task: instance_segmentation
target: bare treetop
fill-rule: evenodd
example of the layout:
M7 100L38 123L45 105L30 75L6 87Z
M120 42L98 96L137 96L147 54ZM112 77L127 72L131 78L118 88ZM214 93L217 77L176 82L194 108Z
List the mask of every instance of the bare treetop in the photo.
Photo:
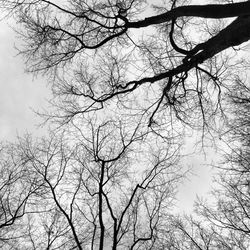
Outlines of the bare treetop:
M42 112L45 120L59 123L59 127L48 135L48 139L32 140L31 136L20 138L16 144L2 144L0 150L0 226L1 230L0 245L10 249L105 249L109 247L113 249L235 249L247 249L241 237L248 237L249 231L248 221L249 185L249 139L242 138L249 135L245 117L249 112L249 87L245 86L249 63L242 48L250 37L250 1L238 2L226 0L216 1L220 4L193 5L187 0L166 0L161 4L157 1L135 0L72 0L64 1L30 0L0 0L1 7L16 20L16 31L24 43L18 49L26 61L27 72L46 74L50 82L53 94L52 110ZM197 208L209 227L191 217L182 219L174 216L171 210L174 202L177 185L189 170L181 151L186 131L190 134L196 129L202 132L202 139L215 131L221 134L227 129L231 130L236 146L241 142L244 147L235 153L231 152L228 158L232 164L228 176L221 175L221 182L227 191L218 193L218 203L214 210L201 203ZM238 119L228 123L233 114ZM222 194L224 201L219 200ZM238 235L235 230L241 231Z
M129 101L134 103L131 107L147 116L148 126L153 127L166 122L163 115L167 110L174 114L179 121L194 126L201 123L204 131L208 126L214 113L221 112L221 95L226 84L223 80L227 77L224 72L229 72L236 69L234 61L229 61L230 53L221 53L225 50L241 44L249 40L250 19L249 14L250 5L249 1L235 3L198 5L189 5L184 1L166 1L164 5L156 6L152 9L147 1L132 0L128 1L81 1L67 1L63 2L41 0L37 1L1 1L3 6L13 14L20 26L19 33L23 39L25 45L19 49L27 61L27 70L35 72L43 71L52 73L54 95L61 100L57 103L58 111L52 116L63 119L66 123L75 116L102 109L114 103L120 107L127 107ZM209 21L235 17L231 23L217 23L217 28ZM217 98L211 98L211 92L217 92ZM191 122L190 118L199 117L195 122ZM146 100L142 104L139 100Z

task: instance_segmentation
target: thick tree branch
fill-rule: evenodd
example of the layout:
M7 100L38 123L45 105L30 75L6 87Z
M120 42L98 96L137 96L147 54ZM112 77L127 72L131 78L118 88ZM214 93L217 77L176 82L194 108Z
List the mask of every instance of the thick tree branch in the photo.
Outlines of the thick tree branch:
M189 16L193 17L214 18L218 19L219 18L237 17L241 16L250 15L250 2L248 1L246 2L237 3L229 4L223 4L201 5L197 5L183 6L175 8L169 11L162 14L146 18L144 20L133 22L128 22L127 27L130 28L140 28L149 26L154 24L158 24L170 21L179 17Z

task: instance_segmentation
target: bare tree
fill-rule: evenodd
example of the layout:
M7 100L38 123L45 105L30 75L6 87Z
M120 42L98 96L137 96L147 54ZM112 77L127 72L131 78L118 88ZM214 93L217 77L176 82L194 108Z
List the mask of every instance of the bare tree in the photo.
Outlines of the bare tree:
M25 216L23 220L23 234L18 241L18 249L64 249L156 249L160 241L159 232L160 228L164 228L168 220L170 209L173 205L175 191L178 183L185 173L178 165L178 155L179 145L169 141L169 146L159 140L155 141L156 137L147 133L142 133L137 127L129 132L117 121L107 121L100 124L89 122L89 129L84 132L79 124L74 126L71 130L57 135L51 134L49 139L44 139L32 141L30 137L20 139L19 148L26 165L26 176L36 176L36 188L41 181L40 191L35 193L33 199L25 209ZM150 144L143 142L146 136L150 137ZM19 233L13 229L13 237ZM6 249L10 249L7 244L2 244Z
M234 49L249 40L250 10L250 1L240 2L229 1L225 4L191 5L186 1L167 1L162 5L157 3L151 8L148 1L134 0L125 1L111 0L100 1L96 0L58 1L37 0L9 1L1 0L0 4L12 14L20 27L17 31L25 43L20 52L26 60L28 71L48 73L52 83L53 98L52 103L54 110L48 117L60 122L65 130L63 137L52 134L50 139L32 142L30 138L23 140L20 147L25 160L26 171L37 180L35 187L39 189L34 194L36 201L27 207L24 202L19 209L24 209L26 228L25 247L36 249L79 249L112 247L112 249L164 249L167 237L172 235L164 229L169 221L168 209L173 198L175 183L182 175L176 165L178 150L172 140L178 140L184 126L202 129L203 134L216 129L217 124L221 125L220 117L224 117L226 111L223 99L232 88L235 78L239 84L243 79L238 79L238 71L246 68L245 60L239 62L231 57L239 53ZM191 220L195 233L190 235L180 221L174 227L187 242L180 245L168 245L174 249L191 247L210 248L210 233L214 235L218 246L217 231L213 229L205 231L201 225ZM224 217L216 217L218 211L202 209L206 217L221 222L228 230L228 220L232 222L225 209L232 205L230 196L236 193L224 193ZM249 225L240 217L232 214L239 224L231 223L235 228L247 230ZM226 186L237 190L237 199L242 191L239 187L244 185L235 184L235 179L226 179ZM222 233L227 238L235 232L230 230ZM245 210L246 199L237 209ZM231 207L231 213L236 207Z
M199 204L199 211L203 216L219 227L224 229L226 235L229 235L238 241L238 245L236 249L248 249L250 245L250 240L249 236L250 230L250 223L249 216L250 210L249 201L250 197L249 188L249 177L250 172L249 165L249 160L250 118L249 114L250 102L250 91L249 87L239 80L235 85L235 91L230 96L230 101L233 106L235 114L229 125L229 130L227 133L227 141L229 148L225 156L226 160L220 167L222 168L218 182L222 186L221 190L216 190L214 193L217 203L215 207L211 207L203 203Z
M19 33L23 38L26 45L20 51L27 60L27 70L35 72L40 71L52 73L54 97L54 104L58 109L53 116L57 118L62 118L64 122L69 122L73 117L93 111L117 107L131 113L146 117L144 123L154 130L165 125L169 126L169 114L176 124L180 123L202 128L204 133L208 127L214 128L216 124L215 114L219 113L223 115L222 96L237 72L236 63L232 56L237 53L232 47L240 45L249 40L249 1L241 2L228 1L224 4L190 5L185 1L165 1L163 5L154 1L154 8L149 8L150 1L131 0L127 1L114 0L102 1L68 1L64 3L44 0L36 1L7 1L1 0L2 6L13 14L20 25ZM229 18L237 18L232 21L218 22ZM150 16L151 12L156 15Z
M162 241L161 248L158 249L183 250L191 249L196 250L213 250L217 249L234 250L246 250L250 247L247 242L247 238L242 235L239 238L239 234L233 230L229 230L226 234L224 229L217 226L208 222L201 218L195 219L191 216L172 216L169 221L171 221L165 231L165 235Z
M250 198L249 187L249 142L250 136L249 132L250 122L249 110L250 98L250 88L238 79L234 86L234 89L228 97L231 106L234 111L234 115L229 122L223 138L227 144L227 150L224 145L224 151L225 161L218 166L220 169L219 176L217 176L217 187L213 192L213 203L205 200L199 200L196 205L196 218L198 214L199 216L196 221L192 218L173 218L172 233L167 241L173 249L224 249L247 250L250 246L250 222L249 217L250 209L249 202Z
M19 147L17 145L9 143L1 144L0 158L1 160L0 167L0 233L0 246L7 245L14 247L16 241L19 237L24 237L25 233L24 230L25 226L23 223L23 218L26 214L26 208L34 201L34 197L39 191L41 185L43 184L38 182L35 176L27 174L26 163L25 159L24 159Z

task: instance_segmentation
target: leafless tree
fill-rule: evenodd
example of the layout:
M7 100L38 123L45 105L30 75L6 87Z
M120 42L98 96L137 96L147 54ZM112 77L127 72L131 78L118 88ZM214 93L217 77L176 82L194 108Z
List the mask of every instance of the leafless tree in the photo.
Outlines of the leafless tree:
M34 197L35 201L27 207L26 199L19 209L26 226L25 247L36 249L73 249L100 248L111 247L115 249L164 249L166 237L172 237L170 233L164 230L169 221L168 209L172 199L175 182L183 175L178 173L175 145L172 139L177 139L186 125L202 129L203 134L216 128L225 113L224 98L232 90L235 82L239 85L242 81L238 75L239 70L246 69L247 63L243 60L239 62L232 57L238 54L238 47L249 40L250 12L250 2L222 1L218 4L192 5L185 1L165 1L163 5L155 1L151 9L150 1L132 0L79 0L75 1L19 0L10 1L0 0L1 6L13 15L18 25L17 31L25 43L20 51L26 60L28 71L48 73L52 83L53 97L52 104L55 110L47 116L60 122L66 132L62 137L52 134L50 139L32 142L30 138L23 140L20 147L21 153L25 160L25 171L36 178ZM173 226L187 241L176 248L192 247L209 248L210 233L217 236L219 232L213 229L204 230L201 224L191 220L195 233L191 235L181 221ZM223 193L225 200L218 204L227 208L232 204L230 194L238 199L243 191L239 187L246 188L246 177L243 185L236 185L234 177L221 182L227 187L232 187L235 192ZM203 214L208 218L219 221L228 229L228 220L233 221L224 209L224 218L217 217L217 211L204 207ZM233 214L239 224L231 223L236 228L247 230L245 221ZM242 202L230 209L243 209L244 215L248 215ZM222 232L225 237L232 236L234 231ZM16 217L10 217L10 221L15 223Z
M204 219L195 219L191 216L177 217L172 216L169 221L173 222L168 224L168 228L164 232L165 234L162 243L162 247L158 249L183 250L191 249L194 250L210 250L221 249L230 250L228 249L237 250L246 250L250 247L247 243L247 238L242 235L239 238L239 234L233 230L229 230L226 234L224 229L209 223L208 221L204 221Z
M228 235L233 235L233 238L237 239L242 248L239 247L235 249L248 249L250 245L250 223L249 216L250 210L249 201L250 197L249 188L249 180L250 174L249 163L250 129L250 118L249 114L250 106L250 91L249 86L239 81L235 85L235 91L230 96L230 101L233 106L235 114L229 124L229 130L227 133L227 141L229 148L225 156L226 158L224 163L220 166L221 168L220 177L218 181L222 188L214 193L217 203L215 207L211 207L203 203L199 204L199 210L202 215L216 225L224 229Z
M55 118L62 118L64 122L69 122L73 117L102 109L114 110L115 107L125 112L143 116L145 124L155 130L164 126L169 127L170 118L174 119L175 126L179 127L179 122L198 128L202 128L205 134L208 127L214 129L218 120L214 118L216 113L223 115L222 98L228 86L240 69L236 67L237 62L232 58L238 51L231 49L249 40L249 1L237 2L224 0L221 4L191 5L185 0L176 1L170 0L163 3L137 0L122 1L116 0L95 1L89 0L69 1L63 2L42 0L36 1L9 1L1 0L2 7L12 13L20 26L18 31L26 45L19 50L27 60L27 70L34 72L50 72L53 82L54 100L53 105L59 109L53 113ZM152 9L149 4L154 4Z
M22 220L26 213L26 208L34 201L33 198L39 191L39 187L43 184L38 182L35 176L27 175L26 162L22 155L18 145L13 144L9 143L1 143L0 157L1 161L0 166L0 244L1 248L4 245L14 246L16 241L19 238L25 236L24 229L25 225L22 224Z
M89 132L86 127L84 132L79 125L74 124L74 128L60 135L51 135L49 139L44 139L33 141L28 137L20 140L19 147L26 165L26 179L30 176L36 176L36 188L41 181L40 190L35 193L33 200L25 209L25 216L22 221L24 227L22 236L18 241L18 249L73 249L159 249L155 246L159 243L159 229L165 227L174 199L177 184L185 173L178 165L178 150L179 146L169 141L169 145L163 144L158 138L156 142L153 136L147 133L143 133L137 127L129 132L117 121L107 121L100 124L89 122ZM143 142L146 136L150 136L150 144ZM2 244L6 249L10 249L7 244ZM13 230L13 238L17 232Z
M249 135L250 119L249 113L250 107L250 87L239 80L234 84L234 89L229 96L229 102L234 111L234 114L229 121L226 131L222 138L227 144L228 148L223 147L224 151L225 161L218 166L220 170L217 179L217 188L213 191L212 202L214 203L203 200L198 201L196 205L196 211L199 216L196 221L192 218L173 218L172 234L170 238L165 238L172 248L169 249L224 249L247 250L250 246L250 222L249 217L250 209L249 202L250 198L249 187L249 145L250 133Z

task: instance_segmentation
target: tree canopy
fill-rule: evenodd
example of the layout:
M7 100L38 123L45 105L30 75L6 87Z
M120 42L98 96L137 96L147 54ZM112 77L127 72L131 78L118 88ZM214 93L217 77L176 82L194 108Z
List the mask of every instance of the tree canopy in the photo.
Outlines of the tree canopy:
M75 115L102 109L114 103L123 107L129 105L127 99L134 102L130 109L141 110L141 114L147 115L148 127L162 126L167 109L171 111L183 122L190 123L196 113L200 112L204 127L207 125L213 114L219 111L221 93L227 85L224 79L229 77L228 68L233 67L232 71L236 69L236 61L227 59L232 53L227 53L227 49L240 45L249 40L249 20L248 15L249 1L223 4L189 5L187 1L166 1L157 7L157 1L150 10L150 1L76 1L62 2L42 1L2 1L2 5L13 13L21 28L19 32L26 46L19 48L27 61L27 70L35 72L40 71L52 73L53 80L58 82L54 85L54 93L60 100L56 105L61 111L56 113L67 122ZM53 78L62 68L66 74L58 73L57 79ZM217 98L211 98L211 92L217 92ZM234 20L218 22L232 17ZM139 99L148 99L142 104ZM228 75L224 74L227 68ZM197 119L192 124L197 124ZM234 81L232 76L230 80Z
M45 122L51 125L47 138L34 139L29 135L18 139L17 144L3 143L0 152L0 173L4 173L0 179L0 244L5 249L205 249L246 249L249 245L248 205L249 197L248 180L249 124L247 115L249 110L249 87L247 83L247 70L249 66L246 53L241 53L250 37L250 1L212 1L201 5L185 0L152 1L142 0L70 0L66 1L28 0L0 0L0 5L16 22L15 30L24 43L18 48L26 63L27 71L47 77L52 90L51 110L39 111ZM227 162L223 166L228 172L221 172L218 180L222 188L214 192L216 203L214 207L202 202L196 205L197 213L202 220L191 217L178 217L172 212L176 191L188 169L181 160L185 159L181 150L186 134L201 130L201 142L210 136L234 141L226 156Z

